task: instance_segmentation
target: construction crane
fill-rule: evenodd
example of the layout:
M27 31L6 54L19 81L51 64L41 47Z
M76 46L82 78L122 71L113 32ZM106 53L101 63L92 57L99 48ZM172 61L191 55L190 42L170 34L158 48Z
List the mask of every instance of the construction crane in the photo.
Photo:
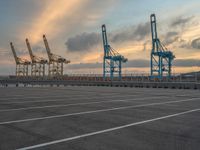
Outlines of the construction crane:
M166 77L168 79L170 79L171 78L172 62L175 57L175 55L164 46L160 41L157 35L157 31L156 18L155 14L151 14L150 18L151 24L152 42L151 61L150 59L151 67L151 78L154 79L161 79L162 81L163 77Z
M104 50L103 65L103 78L106 79L106 75L108 74L110 75L110 79L113 80L113 78L116 72L117 75L118 73L118 79L121 80L122 64L122 63L126 63L128 60L128 59L121 55L108 44L107 34L106 29L106 25L104 25L106 24L102 25L102 34Z
M25 59L24 59L17 57L17 56L14 46L12 42L10 42L11 49L14 56L14 57L16 64L16 77L24 77L28 76L28 67L31 63L31 62Z
M48 66L49 64L49 76L62 76L63 74L63 64L69 64L70 62L71 61L64 59L66 58L62 58L61 56L56 55L52 53L51 52L48 42L45 35L43 35L43 39L48 56L49 60Z
M32 62L31 65L31 75L32 77L37 76L42 77L40 76L44 77L45 75L45 64L49 63L48 62L47 60L41 57L36 56L33 54L31 46L28 39L26 39L26 43L30 56Z

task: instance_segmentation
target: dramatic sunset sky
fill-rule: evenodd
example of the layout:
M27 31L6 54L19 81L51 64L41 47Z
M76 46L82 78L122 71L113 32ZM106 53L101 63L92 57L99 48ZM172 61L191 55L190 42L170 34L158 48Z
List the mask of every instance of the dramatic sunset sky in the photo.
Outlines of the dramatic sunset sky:
M150 14L155 13L157 17L158 25L158 32L160 39L169 49L173 51L176 56L176 60L174 62L173 73L196 71L200 71L200 41L200 0L112 0L0 0L0 75L10 75L15 73L15 62L9 44L12 40L16 48L18 55L23 58L30 59L25 43L25 38L29 38L32 47L35 54L47 58L47 56L42 39L42 35L46 34L48 40L53 53L60 55L72 61L71 64L65 66L65 73L71 73L75 74L86 73L101 73L103 50L101 34L101 25L106 23L110 45L129 60L124 66L123 72L128 73L148 73L151 48L150 22Z

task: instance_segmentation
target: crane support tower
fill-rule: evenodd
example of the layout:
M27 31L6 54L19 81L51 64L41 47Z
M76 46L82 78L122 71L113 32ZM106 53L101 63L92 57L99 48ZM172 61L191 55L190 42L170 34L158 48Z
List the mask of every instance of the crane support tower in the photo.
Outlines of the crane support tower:
M16 63L16 77L27 77L28 75L28 67L31 63L31 62L25 59L19 58L16 53L14 46L12 42L10 42L11 49Z
M151 14L150 18L151 24L152 42L151 61L150 59L151 67L151 78L153 79L157 79L162 80L164 76L165 77L170 80L172 67L172 62L175 57L173 53L174 52L169 51L160 41L157 35L157 31L156 18L155 14Z
M106 24L102 25L102 34L104 50L103 65L103 76L104 80L105 80L107 76L106 76L107 74L110 75L110 79L113 80L114 75L117 74L118 74L118 79L121 80L122 64L122 63L126 63L128 60L128 59L121 55L108 44L107 34L106 29L106 25L104 25Z
M63 64L69 64L70 62L71 61L67 60L64 58L60 56L56 55L52 53L51 54L51 50L48 43L47 39L45 35L43 35L43 39L47 53L48 54L49 62L48 64L49 66L48 70L49 76L62 76L63 74Z
M26 43L30 56L32 62L31 63L31 76L34 77L38 76L39 77L44 77L45 75L45 64L49 63L48 62L47 60L41 57L35 56L33 53L30 43L28 39L26 39Z

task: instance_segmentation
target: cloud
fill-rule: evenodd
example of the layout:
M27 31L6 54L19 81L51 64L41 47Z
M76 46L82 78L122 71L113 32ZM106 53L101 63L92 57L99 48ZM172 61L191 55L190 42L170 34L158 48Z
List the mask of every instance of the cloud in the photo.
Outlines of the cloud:
M100 36L99 34L94 32L92 33L87 33L85 32L79 35L73 36L75 37L70 37L65 44L66 44L68 51L74 52L78 52L82 51L87 52L85 51L90 51L93 46L94 48L94 46L99 44L101 40Z
M137 60L132 60L128 61L125 65L124 63L124 67L131 68L131 67L136 68L140 68L149 67L149 61L147 60L139 59Z
M189 41L191 40L187 40L181 39L180 38L179 43L177 43L180 48L182 48L187 49L191 51L191 50L196 51L198 49L200 49L200 38L196 38L196 39Z
M102 68L102 63L81 63L79 64L69 64L67 68L70 69L91 69Z
M143 45L143 51L147 50L147 45L150 45L151 38L150 36L151 32L150 27L150 22L145 22L147 23L140 23L137 25L132 25L128 27L121 28L108 33L108 38L110 42L116 44L120 47L121 45L125 46L128 44L133 43ZM189 46L187 40L181 38L182 34L182 32L186 32L186 30L183 30L187 27L184 25L188 24L195 23L190 21L194 18L193 17L183 18L180 17L174 21L169 25L168 24L169 31L165 30L164 34L159 35L161 41L163 41L163 44L167 46L169 45L173 48L177 47L180 48L187 48L193 49L195 45L197 48L197 41L192 42L193 47L189 41ZM69 51L73 51L75 52L82 51L86 52L87 51L91 51L94 45L100 45L101 43L101 39L99 33L85 33L84 31L84 33L71 37L67 40L66 45ZM174 29L170 31L172 25L176 26L178 28L172 28ZM161 27L165 29L165 25Z
M48 1L44 7L43 10L37 18L33 19L32 24L33 24L30 28L29 30L25 30L25 35L31 35L33 45L34 44L41 40L42 40L42 36L44 33L48 33L50 36L54 36L58 33L60 32L60 28L61 26L58 27L58 23L62 22L62 18L63 20L64 18L68 20L73 18L77 11L85 4L87 4L88 0L82 0L84 1L76 0L61 0L57 1L55 0L51 0L53 1ZM70 10L71 11L66 11L66 10Z
M200 64L200 60L198 59L176 59L173 64L175 65L173 66L180 67L190 67L199 66Z
M43 47L39 45L34 45L32 48L34 54L37 55L37 53L42 54L40 53L44 54L47 54L45 47Z
M180 48L191 49L191 42L183 39L182 39L181 38L178 44L179 49Z
M140 68L149 67L149 61L147 60L137 59L139 60L131 60L126 63L123 63L123 67L126 68L124 67L129 68ZM81 63L79 64L69 64L68 67L70 69L93 69L102 68L102 63Z
M30 55L27 48L25 44L24 43L24 47L22 48L20 48L14 45L17 56L17 57L24 58L30 60ZM36 45L32 47L33 54L36 56L41 57L42 54L42 57L45 53L46 55L46 50L45 48L38 45ZM0 58L1 56L4 60L6 57L6 60L9 56L9 58L13 58L13 54L10 48L9 51L4 51L3 53L3 50L0 54Z
M194 39L191 43L192 48L196 49L200 49L200 38L196 38L198 39Z
M130 41L132 40L139 41L137 40L142 40L147 36L150 34L150 23L148 22L144 23L142 23L136 26L131 26L125 29L123 29L117 33L115 34L113 34L111 41L115 43L124 42Z
M27 2L28 4L24 5L24 3L18 2L16 3L20 5L19 9L26 8L28 11L31 6L31 10L35 10L33 12L25 14L23 12L23 22L19 21L20 24L15 25L13 29L17 27L17 33L12 32L10 40L16 43L16 50L19 57L30 59L28 51L24 42L25 37L29 37L34 54L38 56L44 57L46 58L46 54L44 55L41 53L46 53L46 51L43 47L44 47L42 36L44 33L48 36L48 40L53 53L69 58L72 62L81 62L85 57L75 54L70 53L70 58L69 57L68 52L66 55L65 45L66 39L82 32L83 31L93 31L99 24L104 16L110 12L110 8L114 8L117 3L115 0L109 0L105 1L91 0L56 0L43 0L44 1L33 1L38 4L32 8L32 3ZM8 11L16 14L12 14L14 15L22 17L22 16L17 14L19 11L16 12L13 9ZM13 60L13 56L9 46L7 45L4 47L9 48L10 53L9 57ZM86 44L92 44L90 41ZM10 62L14 64L12 60ZM39 8L37 7L39 4ZM56 48L52 47L55 46Z
M89 0L58 0L60 1L54 0L50 0L52 1L47 0L45 5L42 7L44 7L40 13L37 17L32 19L32 24L34 24L27 29L23 29L24 33L23 35L27 36L31 36L33 45L34 44L38 44L37 43L42 40L42 36L44 33L48 35L50 41L51 40L62 39L72 35L75 33L79 33L83 28L86 28L99 22L109 8L114 7L115 4L113 0L108 0L105 2L106 1Z
M120 44L123 42L136 41L140 40L144 40L145 37L150 34L150 24L148 23L143 23L145 24L140 24L137 26L132 26L125 29L119 30L118 32L114 31L110 33L108 33L108 37L109 41L114 42L112 43ZM82 33L72 37L69 37L65 44L67 47L68 51L74 52L78 52L85 51L83 52L90 51L95 45L99 45L102 44L102 39L100 33L94 33L96 32L89 33L86 32Z
M12 54L11 50L3 49L5 48L0 48L0 57L3 58L8 56Z
M42 38L42 34L45 33L48 37L49 43L53 53L57 54L70 59L74 63L80 63L78 62L89 63L82 67L100 66L94 62L102 62L103 48L100 26L103 22L110 26L108 32L108 38L111 45L115 48L123 55L130 59L148 59L146 60L138 60L130 61L123 65L127 67L149 67L149 56L151 49L151 42L149 16L144 12L138 17L130 14L129 7L129 0L127 0L127 3L121 0L109 0L105 1L93 0L53 0L31 1L24 0L17 2L5 2L10 4L5 6L4 2L2 6L5 18L2 25L2 33L1 48L3 45L4 52L0 50L1 63L6 59L13 60L13 56L7 41L12 41L16 43L16 48L17 54L21 57L25 56L29 57L28 51L24 42L25 37L30 37L32 48L35 55L40 56L44 56L40 53L44 53L47 57ZM192 17L184 17L185 15L177 12L177 9L175 14L162 16L168 20L158 20L159 39L169 48L173 50L177 58L198 58L199 54L197 49L200 49L199 38L198 34L200 30L198 22L199 18L195 15L195 19ZM189 61L184 61L184 65L191 64L195 64L194 59ZM183 60L179 61L175 60L174 64L183 65ZM198 14L193 11L186 15L191 15ZM137 8L137 2L130 2L130 4L134 3ZM66 54L66 47L67 46L68 51ZM122 27L117 29L118 26ZM175 20L171 19L175 17Z
M24 49L19 49L17 48L15 49L18 57L25 56L23 55L28 55L29 56L28 50Z
M167 32L164 38L164 44L167 45L171 44L175 42L179 39L179 33L175 31L171 32Z
M184 26L194 18L193 16L185 18L180 17L175 20L171 23L171 27Z
M197 33L194 32L198 32L197 27L198 29L198 24L199 24L197 20L195 19L194 21L195 16L191 16L191 17L184 18L180 17L178 18L174 21L168 26L168 30L173 29L170 31L165 33L162 37L164 45L168 46L169 45L174 48L176 49L177 48L187 49L189 50L200 49L200 42L199 44L200 39L196 39L192 40L191 39L196 36Z
M173 61L173 66L176 67L198 67L200 64L200 59L177 59ZM150 67L150 61L148 60L142 59L139 59L135 60L129 60L127 63L123 64L123 68L146 68ZM79 64L69 64L67 68L70 69L98 69L102 68L102 63L81 63Z
M136 28L133 35L133 39L135 36L137 40L142 40L143 39L150 34L150 24L151 23L147 22L144 24L139 24Z

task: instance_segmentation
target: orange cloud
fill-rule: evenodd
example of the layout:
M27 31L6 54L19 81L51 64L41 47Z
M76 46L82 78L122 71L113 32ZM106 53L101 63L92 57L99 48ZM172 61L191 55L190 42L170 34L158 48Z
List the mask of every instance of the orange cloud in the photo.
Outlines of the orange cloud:
M100 55L103 55L103 51L102 53L98 53L94 52L89 54L88 54L82 58L82 61L85 63L99 62L101 62L103 58L104 57Z
M200 34L200 24L196 25L197 26L194 25L190 27L182 34L182 38L185 39L191 40L192 39L199 38Z
M51 0L53 1L49 1L48 6L45 7L41 13L41 15L33 21L33 26L28 30L26 30L24 31L26 36L31 37L31 40L32 44L36 44L38 42L42 40L42 34L46 33L51 37L55 36L56 35L61 31L59 22L63 19L73 19L73 15L79 15L74 12L81 8L80 7L86 3L87 3L88 0L81 0L83 1L77 0ZM24 36L23 39L25 38Z

